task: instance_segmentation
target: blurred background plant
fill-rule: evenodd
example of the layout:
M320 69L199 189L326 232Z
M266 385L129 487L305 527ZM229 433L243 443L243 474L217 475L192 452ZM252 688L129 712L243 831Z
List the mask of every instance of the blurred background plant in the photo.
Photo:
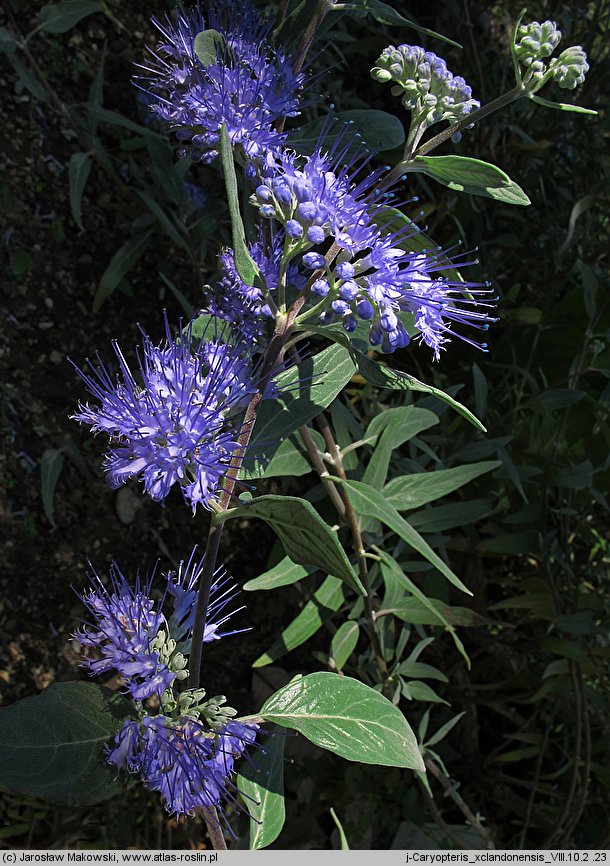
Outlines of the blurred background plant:
M404 194L418 194L428 233L445 246L479 247L478 275L499 289L501 320L490 335L493 351L482 359L457 341L438 366L417 349L402 350L392 362L472 405L489 429L483 436L431 396L416 401L417 409L436 413L407 439L401 431L410 400L353 381L346 401L332 411L339 442L385 435L386 455L399 476L480 463L471 475L445 475L442 506L414 491L409 519L474 592L468 608L433 571L421 573L423 590L444 605L451 625L472 626L460 634L471 662L470 670L446 631L411 610L392 609L393 559L377 564L384 646L396 647L396 697L410 702L429 770L427 787L393 770L367 768L366 787L356 764L337 774L333 758L289 739L288 752L297 765L287 796L288 821L277 847L326 847L339 841L329 807L335 808L351 847L485 847L491 835L497 847L608 847L610 588L608 511L610 375L608 113L610 3L532 3L527 20L555 19L569 45L582 44L592 66L577 101L601 113L592 119L520 102L467 132L457 150L500 164L533 201L529 208L513 208L439 187L418 174ZM72 442L67 417L78 392L64 362L65 353L83 356L113 338L134 333L134 307L145 328L158 333L163 303L173 316L191 315L216 270L217 244L230 234L216 170L174 159L174 145L149 119L145 101L127 82L153 34L147 15L161 15L174 4L129 2L78 0L57 4L5 0L0 45L8 122L2 127L4 179L0 184L6 273L2 295L2 362L8 386L3 397L4 483L1 520L8 541L1 556L6 643L0 673L7 702L69 675L78 659L63 647L77 608L66 587L80 579L86 557L111 555L136 567L198 540L187 516L169 518L125 489L111 493L91 471L100 449L83 436ZM249 592L249 614L258 638L245 637L233 665L242 695L265 695L294 673L324 664L364 675L353 617L337 630L332 618L346 603L331 587L311 593L299 582L273 592ZM0 838L6 845L179 847L200 845L187 828L164 816L155 799L134 788L112 802L71 814L28 798L0 793L5 823ZM449 67L460 71L482 103L511 87L510 38L521 4L458 1L433 7L416 1L398 12L464 46L441 46ZM337 112L375 107L400 116L400 103L369 77L369 69L400 26L381 2L368 2L373 17L343 12L313 63ZM247 524L232 529L226 565L241 579L253 578L278 562L271 535ZM298 815L304 806L317 818L305 832ZM300 623L288 625L295 602L302 606ZM270 472L269 489L291 485ZM438 51L440 42L418 33L424 45ZM408 554L399 545L393 557L403 564ZM279 623L285 627L284 641L273 643ZM409 639L414 646L406 661L401 654ZM406 27L399 41L415 41Z

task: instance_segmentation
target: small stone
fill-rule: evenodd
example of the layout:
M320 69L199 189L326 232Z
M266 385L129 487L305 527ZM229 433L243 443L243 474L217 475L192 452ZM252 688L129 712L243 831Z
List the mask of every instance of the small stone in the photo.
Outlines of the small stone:
M62 362L64 358L63 354L56 350L52 350L49 356L49 359L52 364L58 365Z
M134 520L141 506L141 500L127 487L121 487L117 493L115 503L115 508L117 516L123 525L130 525Z

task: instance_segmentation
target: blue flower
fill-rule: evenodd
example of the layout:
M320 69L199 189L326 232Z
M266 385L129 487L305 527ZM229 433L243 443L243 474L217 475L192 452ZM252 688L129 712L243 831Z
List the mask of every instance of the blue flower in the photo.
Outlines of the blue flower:
M98 649L101 656L97 658L86 658L82 663L95 675L112 670L118 671L123 678L128 692L134 700L143 700L153 694L160 694L174 682L178 673L162 661L160 652L155 646L155 639L166 626L166 619L149 596L150 582L143 588L137 578L135 590L128 583L115 563L110 570L111 592L106 589L97 575L93 573L92 579L93 587L80 596L96 623L85 626L74 635L81 645Z
M188 339L172 340L166 323L167 342L156 347L146 335L139 363L139 376L133 374L117 343L114 347L121 373L115 382L102 364L89 375L76 367L91 393L98 400L99 406L81 405L73 418L110 437L104 466L111 485L116 488L134 476L142 479L145 490L153 500L163 501L174 484L178 484L185 499L195 511L198 504L208 508L218 497L226 471L237 448L238 427L234 416L256 390L251 374L250 350L232 341L202 339L196 346Z
M139 775L150 790L159 791L169 812L191 816L199 807L215 805L231 796L231 778L235 761L255 741L258 725L234 720L235 710L225 706L224 695L205 700L204 689L176 689L177 682L187 679L196 598L204 561L194 548L188 560L181 562L177 571L163 575L161 600L152 599L154 573L144 584L137 578L133 588L115 565L111 568L109 589L94 573L91 588L79 595L93 619L74 634L81 645L95 649L99 657L84 659L83 664L94 674L115 670L121 675L126 692L136 703L134 709L138 719L126 719L108 749L107 761L117 767ZM236 597L236 588L220 568L214 575L207 611L203 641L207 643L239 631L223 629L236 610L226 611ZM153 714L142 702L154 695L158 698L158 714Z
M342 146L344 134L337 137L329 150L321 142L310 156L304 160L291 151L284 151L264 173L252 199L263 217L275 219L285 226L293 226L287 232L294 240L294 248L299 250L323 243L331 237L340 248L350 250L367 247L378 233L369 215L369 209L376 200L374 187L384 169L367 170L370 157L357 154L347 166L341 163L348 149ZM316 267L305 259L305 267ZM357 176L364 172L363 179L358 183Z
M230 777L233 773L235 762L255 740L259 725L252 723L247 724L231 720L216 731L190 715L175 720L161 714L156 716L144 716L141 722L126 721L115 737L115 746L108 752L108 762L122 769L139 774L148 789L160 792L167 811L179 815L193 815L198 809L218 805L221 801L232 798Z
M168 574L167 591L172 599L173 612L169 619L169 628L173 639L180 642L180 650L185 653L190 652L191 647L190 636L193 626L199 581L204 564L205 558L197 559L195 546L188 560L181 562L177 572ZM219 568L215 572L210 591L203 641L208 642L243 631L239 630L222 631L220 630L233 615L243 609L243 606L225 613L226 608L237 596L236 585L232 583L223 569Z
M94 571L91 577L91 588L79 595L92 617L92 622L85 625L73 635L80 645L96 649L98 657L84 659L83 664L94 676L115 669L121 676L126 690L133 700L142 701L154 694L161 696L173 687L176 680L184 680L188 675L186 655L191 651L191 637L199 579L204 565L204 558L197 559L195 547L188 560L180 563L177 573L170 572L164 575L162 582L164 589L162 600L155 602L152 597L154 574L144 583L137 577L133 588L114 563L110 570L110 589L106 588ZM231 583L222 569L217 569L211 586L203 641L207 643L238 632L222 630L229 618L244 607L225 612L237 595L235 585ZM172 613L167 618L162 608L166 601L171 601Z
M209 164L218 154L220 129L224 122L233 146L240 145L248 159L265 159L268 152L275 152L286 137L273 128L278 119L299 114L299 94L303 87L304 75L293 75L290 59L280 51L271 49L267 43L269 28L257 12L245 4L230 3L213 6L206 22L199 5L187 11L180 6L163 23L152 19L163 37L149 65L140 67L149 75L141 77L142 86L158 97L152 109L156 116L172 125L183 144L179 154ZM217 48L216 62L205 66L194 52L195 37L207 29L220 33L223 41Z
M269 304L273 304L273 296L278 286L285 242L283 233L279 232L274 236L271 248L266 250L262 237L249 247L249 253L258 267L261 281L265 288L265 294L261 288L245 284L235 269L234 255L231 249L224 250L220 256L220 279L208 294L206 312L234 325L245 340L263 342L266 330L265 325L272 321L273 313ZM299 293L304 287L306 281L295 266L289 266L286 273L287 288Z
M407 345L410 339L402 314L407 314L420 340L432 348L436 359L450 336L458 336L482 348L487 347L453 331L454 322L486 330L492 319L489 313L494 301L488 288L477 283L450 281L444 275L454 264L443 251L409 252L410 238L418 234L418 229L408 221L395 231L384 228L397 217L387 207L387 196L378 180L385 169L367 170L371 156L344 145L340 134L328 149L321 140L311 156L304 159L286 151L261 172L259 184L252 198L262 216L276 221L287 228L288 239L284 252L287 260L307 273L312 294L324 305L320 318L321 324L329 324L338 317L347 333L356 330L359 319L369 323L369 341L384 352L392 352ZM288 230L293 223L300 227L300 231ZM335 242L329 251L329 241Z

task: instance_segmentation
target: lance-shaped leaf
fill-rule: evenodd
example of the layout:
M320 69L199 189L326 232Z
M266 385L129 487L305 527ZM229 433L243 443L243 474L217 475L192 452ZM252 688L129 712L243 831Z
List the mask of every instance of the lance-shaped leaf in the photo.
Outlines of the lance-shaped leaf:
M390 590L384 599L383 608L409 623L418 624L441 624L445 626L451 635L458 650L464 658L470 669L470 660L460 639L455 631L454 625L463 623L453 623L447 615L446 606L427 596L402 570L399 564L386 552L374 547L381 559L381 569L386 587ZM415 597L405 596L401 590L405 589Z
M151 242L152 230L148 230L132 237L116 252L102 277L93 302L93 312L98 312L104 302L115 290L129 271L133 268L144 254Z
M261 749L257 752L255 761L249 762L243 761L237 779L237 786L244 796L244 801L250 815L250 850L262 849L274 842L279 835L285 822L284 783L284 755L285 735L281 733L272 733L261 740Z
M462 47L459 43L432 30L422 26L404 16L389 5L381 0L366 0L366 7L376 21L393 26L402 26L410 28L420 33L442 41L458 48Z
M535 94L530 94L529 98L536 103L548 107L563 111L592 115L597 115L597 111L573 104L557 103L546 99Z
M220 150L232 228L233 249L235 266L240 278L248 285L253 286L259 273L259 269L251 257L246 245L244 228L239 205L239 194L231 141L225 124L223 123L220 132Z
M344 587L341 581L334 577L328 576L292 622L283 630L280 636L265 653L264 653L252 664L255 669L272 663L287 653L301 645L320 629L323 624L340 608L345 598Z
M268 699L261 709L258 715L279 725L296 730L320 747L331 751L349 760L385 766L408 768L424 771L424 766L414 734L402 713L393 703L372 688L357 680L327 672L318 672L303 677L298 676Z
M359 515L374 516L391 529L411 547L421 555L429 562L451 583L465 593L472 596L471 592L434 551L424 539L386 500L384 494L361 482L335 480L339 483L343 483L349 492L351 502L355 510Z
M356 647L358 640L360 626L358 622L354 621L347 621L342 624L334 635L332 639L330 651L330 656L337 670L342 670L350 656Z
M440 389L422 382L409 374L395 370L383 364L376 362L357 350L354 349L356 362L360 373L370 383L382 387L405 390L411 390L431 394L447 404L476 427L485 433L486 429L476 416L465 406L445 392Z
M501 461L484 461L477 463L460 466L450 469L400 476L393 479L386 485L383 491L387 501L398 511L403 511L417 508L451 493L483 474L495 470L502 465Z
M524 191L499 167L474 158L458 156L419 156L404 165L405 171L421 172L453 190L486 197L508 204L521 205L529 205L530 201Z
M78 227L83 230L82 217L82 200L84 189L90 172L92 161L91 153L75 153L70 157L69 168L69 196L72 215Z
M68 806L89 805L107 800L124 790L125 783L117 779L116 768L109 767L105 758L105 746L131 714L132 705L121 696L92 683L78 682L54 683L38 695L0 709L0 784L15 791L40 797L48 801Z
M411 390L429 394L444 402L460 414L481 431L486 432L486 428L470 410L450 395L440 389L422 382L409 374L394 369L386 365L373 360L353 344L350 338L343 329L331 326L326 327L312 326L306 324L302 327L311 332L325 337L346 348L361 375L371 384L381 387L397 390Z
M289 557L284 557L278 564L259 576L246 582L242 587L246 591L271 590L283 586L292 584L308 576L312 571L312 569L293 563Z
M364 589L346 555L337 535L319 515L308 501L290 496L267 495L259 497L244 505L217 515L216 520L222 520L235 517L260 518L270 525L282 542L286 553L294 563L316 567L343 580L359 594L364 594Z
M64 2L55 3L43 6L37 15L35 32L41 30L49 33L58 34L66 32L74 26L85 17L97 12L103 11L102 6L94 0L64 0Z
M264 401L258 415L240 478L246 480L262 477L270 460L276 453L282 441L311 420L330 404L351 378L355 371L355 366L347 350L339 346L331 346L311 358L307 358L274 378L274 383L278 392L277 399Z
M59 449L46 449L42 456L41 463L41 493L44 512L50 524L54 527L56 526L54 515L54 494L57 483L63 467L64 459L63 452Z

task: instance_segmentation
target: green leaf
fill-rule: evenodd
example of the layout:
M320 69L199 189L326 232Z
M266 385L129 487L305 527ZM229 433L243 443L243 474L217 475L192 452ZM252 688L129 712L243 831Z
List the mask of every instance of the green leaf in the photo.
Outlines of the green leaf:
M367 429L364 439L368 439L383 431L376 445L362 478L363 482L376 489L380 489L385 483L392 454L394 450L415 436L439 422L438 416L428 410L413 406L404 406L386 410L375 417Z
M471 411L442 390L421 382L409 374L395 370L370 358L350 343L350 339L346 333L331 327L325 328L304 324L303 329L323 336L347 348L353 361L361 375L371 384L381 387L397 390L411 390L431 394L447 404L484 433L486 429Z
M420 679L434 679L445 683L449 681L447 677L443 673L433 666L420 662L407 659L398 666L395 672L407 678Z
M341 823L334 809L331 806L330 813L337 828L339 833L340 843L340 850L345 851L350 850L349 844Z
M533 94L528 96L532 101L543 106L563 111L592 115L598 115L597 111L572 104L559 103L547 100L535 94Z
M98 312L104 302L114 292L128 272L134 267L146 251L151 241L152 230L135 235L128 240L114 255L102 277L93 302L93 311Z
M88 104L100 107L103 105L104 88L104 79L105 65L107 50L107 42L104 42L98 69L90 87ZM97 123L93 123L93 132L97 128Z
M55 527L53 498L57 482L63 467L64 457L62 451L55 449L48 449L44 451L41 460L41 494L44 512L50 524Z
M450 720L442 726L425 742L425 746L428 747L435 745L442 741L445 737L461 719L465 715L465 711L463 711Z
M146 138L148 137L161 138L159 134L144 126L125 117L119 113L88 102L85 105L87 112L96 120L107 123L113 126L119 126Z
M422 172L453 190L491 198L506 204L529 205L530 201L525 192L498 167L474 158L458 156L418 156L404 166L406 171Z
M70 806L90 805L107 800L124 790L125 784L116 778L116 769L106 763L105 746L130 715L131 704L119 695L92 683L78 682L53 683L40 694L0 709L0 784L18 792L40 797L47 801Z
M259 269L251 257L247 248L244 229L239 204L239 193L233 155L233 149L225 123L223 122L220 132L220 150L232 228L233 248L235 267L242 280L248 285L253 286L256 278L259 274Z
M16 277L21 276L29 270L31 263L30 253L25 249L21 248L16 250L10 254L10 260L9 258L11 272Z
M407 18L387 4L378 0L366 0L366 6L374 19L380 23L384 23L393 26L406 26L418 32L459 48L463 48L459 43L434 31L422 26Z
M308 576L312 571L312 569L293 563L288 557L284 557L278 564L261 575L248 581L243 585L243 589L247 591L268 590L292 584Z
M353 147L356 151L362 150L363 143L370 149L377 151L389 150L401 147L405 141L404 127L398 118L384 111L373 109L357 109L333 114L333 124L329 129L327 117L314 120L291 132L288 137L288 144L302 154L311 154L320 142L321 133L326 130L324 137L324 148L329 150L340 137L344 147L354 138Z
M330 651L330 656L337 670L342 670L357 644L359 635L359 623L351 621L345 621L339 628L334 635L332 639Z
M533 530L519 532L514 532L507 534L500 535L480 541L476 547L477 553L482 556L493 555L514 554L529 553L536 550L539 544L537 532Z
M269 461L276 453L282 441L300 427L308 423L332 402L354 374L355 367L347 350L339 346L331 346L312 358L308 358L275 377L274 382L280 395L277 399L264 401L258 415L248 450L248 454L239 477L245 481L261 478Z
M383 491L386 501L398 511L402 511L418 508L427 503L435 500L455 491L476 478L501 466L501 461L483 461L477 463L461 466L447 470L429 471L394 478L386 485Z
M182 291L168 278L159 270L159 276L172 293L181 306L185 314L189 321L194 320L195 315L195 311Z
M94 13L103 11L99 4L93 0L64 0L64 2L55 3L42 7L36 19L35 31L42 31L55 34L64 33L76 25L80 20Z
M298 432L282 442L263 474L264 478L283 476L299 477L313 471L312 464L307 456L300 436ZM319 451L324 452L324 444L322 436L317 431L309 430L310 435Z
M448 702L440 697L427 683L417 681L402 682L402 695L409 700L413 700L437 703L443 703L448 705Z
M193 343L199 343L204 336L210 340L223 340L223 336L228 330L228 326L215 316L205 313L190 321L183 329L183 334L190 335Z
M225 39L221 33L213 29L209 29L201 32L196 35L193 43L193 50L199 61L204 67L216 64L219 58L227 49L227 44Z
M426 597L426 603L418 598L406 598L390 608L391 612L398 618L411 625L433 625L444 626L455 638L455 634L452 627L480 627L493 622L468 608L457 606L450 606L436 598Z
M328 576L297 616L282 632L280 636L265 653L256 660L252 666L258 668L270 664L302 644L317 632L320 628L340 607L344 600L344 588L342 582L334 577Z
M246 504L219 515L215 519L239 517L259 518L265 521L276 533L282 542L286 553L294 563L318 568L343 580L359 594L364 594L364 590L338 539L337 535L319 515L308 501L292 496L264 495L257 498Z
M0 53L13 54L19 45L19 41L16 37L8 28L0 27Z
M512 750L493 757L493 762L498 763L512 763L527 760L537 756L540 750L540 745L534 746L526 746L516 750Z
M572 466L559 467L553 470L550 474L552 482L560 487L575 489L583 489L590 488L593 483L593 465L590 460L586 460L576 465Z
M162 229L165 233L176 246L188 253L189 251L189 245L186 239L179 231L160 205L150 196L145 192L141 190L136 190L139 196L154 216Z
M78 227L83 229L81 214L82 198L85 186L91 170L92 158L90 153L73 153L69 162L69 192L70 204L73 217Z
M274 842L282 830L285 820L284 785L284 749L286 737L280 733L270 733L262 739L261 749L257 752L255 762L242 761L241 768L236 780L237 788L241 791L250 816L250 850L258 850L264 848Z
M430 508L410 514L409 521L412 526L422 532L431 533L444 532L454 528L464 526L478 521L492 513L495 505L488 499L477 499L469 501L449 504Z
M414 734L400 710L381 694L360 681L328 672L318 672L303 677L298 676L268 699L258 715L279 725L296 730L320 747L331 751L349 760L376 765L408 768L424 771L424 766Z
M360 515L375 517L399 535L408 545L419 553L429 562L452 584L469 595L473 595L470 591L411 525L386 501L384 494L361 482L353 481L342 481L350 493L350 500L356 512Z
M21 61L20 57L15 54L10 54L8 58L17 73L21 83L27 88L37 101L44 103L48 101L48 95L45 89L40 82L37 76Z
M403 597L393 601L390 610L397 617L410 624L420 624L443 625L451 635L456 647L465 660L468 667L470 667L470 660L461 641L455 631L454 625L459 624L451 621L448 607L438 600L427 597L423 591L405 574L399 564L387 553L376 548L381 560L381 569L386 585L391 584L386 575L388 571L393 581L413 595L414 598ZM457 608L451 608L451 614L467 609Z

